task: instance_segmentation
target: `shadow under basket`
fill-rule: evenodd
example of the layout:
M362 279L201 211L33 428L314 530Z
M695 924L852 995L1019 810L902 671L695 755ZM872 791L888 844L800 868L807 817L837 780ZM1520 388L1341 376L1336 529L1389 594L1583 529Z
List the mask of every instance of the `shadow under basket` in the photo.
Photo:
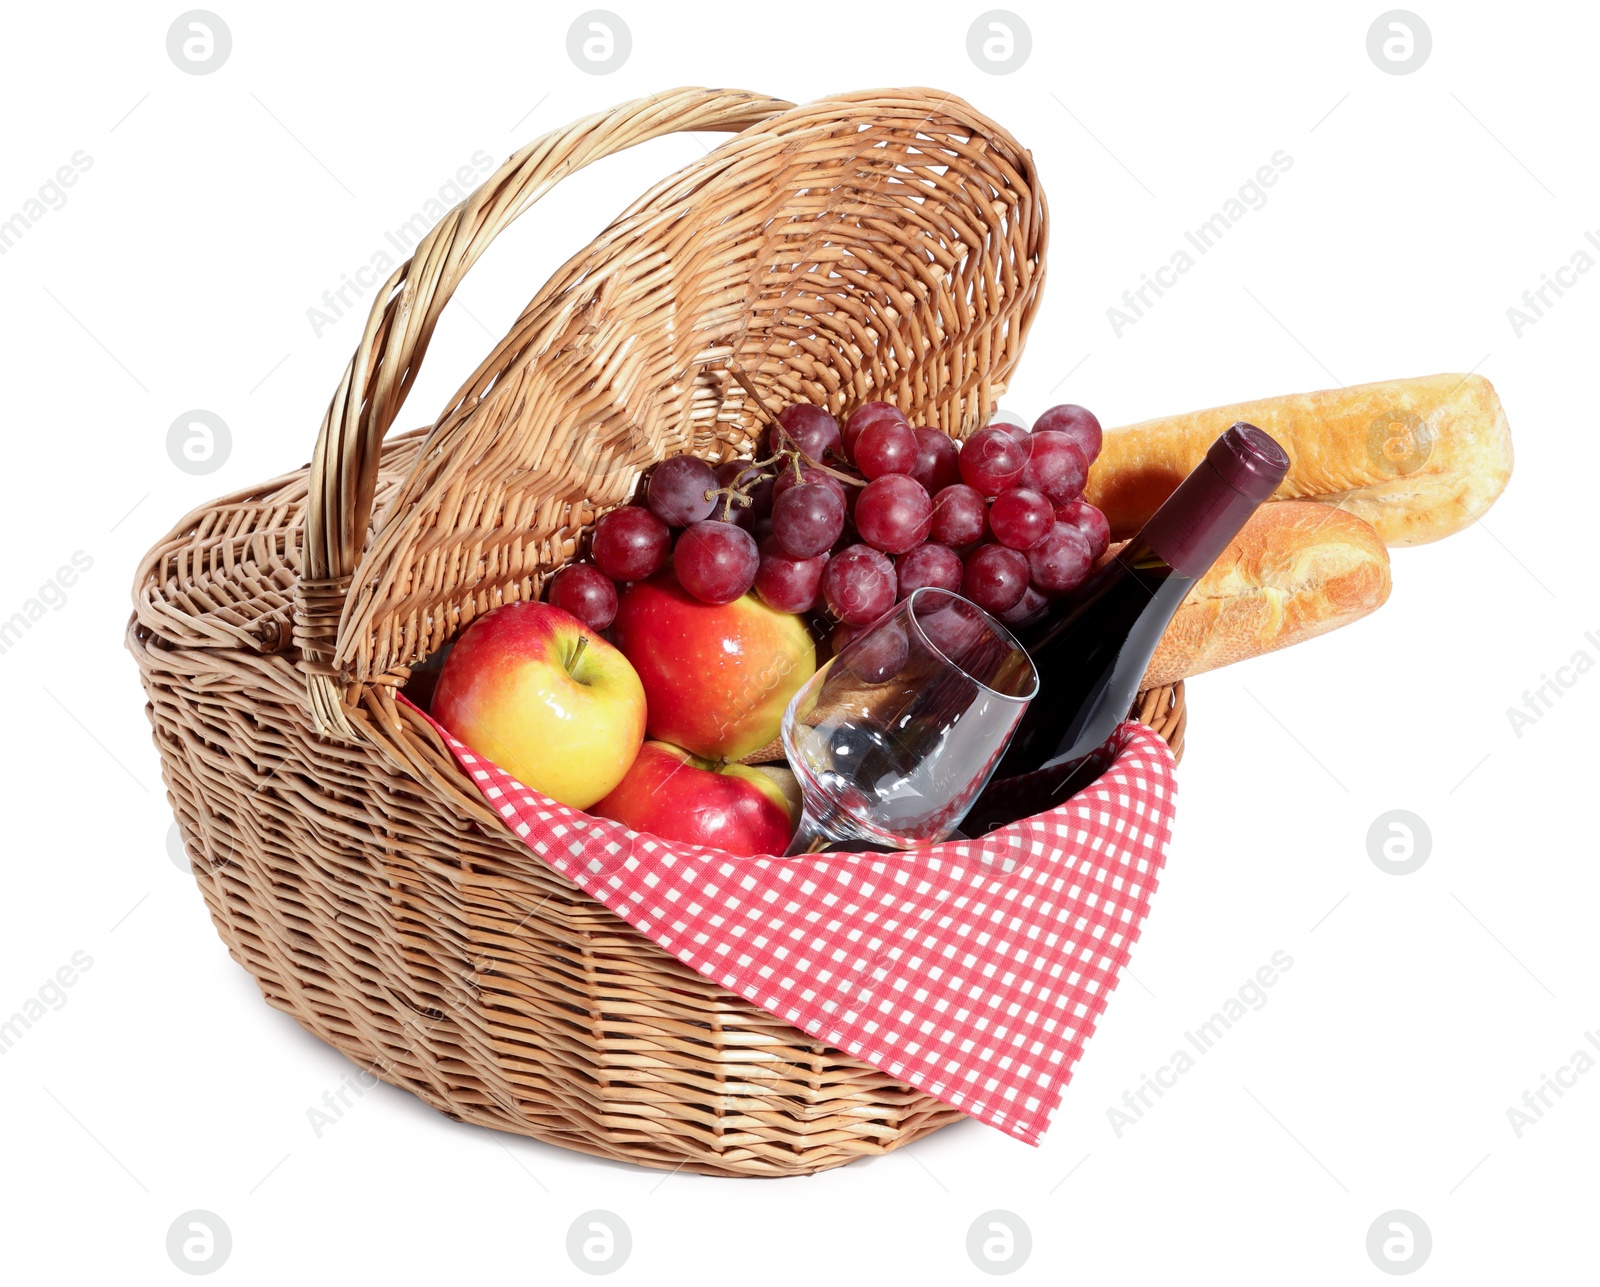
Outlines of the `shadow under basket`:
M507 831L428 724L395 698L412 670L487 610L537 595L605 510L625 501L650 463L685 451L716 461L749 454L762 421L726 368L735 362L771 407L806 399L840 413L878 396L958 438L985 424L1019 356L1043 278L1047 215L1030 155L1006 132L954 97L919 89L842 95L800 107L741 91L681 89L625 104L549 134L515 154L428 235L383 288L306 468L194 510L148 553L138 570L127 643L139 666L171 801L194 873L221 938L272 1004L360 1065L454 1118L645 1166L731 1176L798 1176L891 1150L963 1117L957 1110L817 1041L696 974L558 874ZM547 283L433 426L385 439L451 291L494 236L566 174L636 143L678 130L729 132L730 141L647 192ZM1182 684L1142 694L1133 712L1181 755L1185 716Z

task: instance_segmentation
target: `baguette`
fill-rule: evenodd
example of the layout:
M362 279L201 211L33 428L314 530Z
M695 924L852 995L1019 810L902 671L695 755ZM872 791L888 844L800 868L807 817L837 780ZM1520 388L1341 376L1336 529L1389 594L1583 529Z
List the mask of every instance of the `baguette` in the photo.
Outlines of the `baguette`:
M1505 415L1490 381L1476 375L1445 374L1258 400L1107 430L1101 455L1090 472L1085 498L1106 513L1114 540L1131 536L1199 462L1216 436L1239 419L1258 426L1282 443L1293 463L1275 498L1311 498L1335 505L1371 523L1388 546L1422 545L1462 529L1485 513L1504 488L1512 470L1512 447Z
M1386 601L1391 585L1388 552L1372 525L1346 511L1313 501L1268 501L1254 515L1180 605L1151 658L1141 688L1156 687L1312 638L1365 616Z

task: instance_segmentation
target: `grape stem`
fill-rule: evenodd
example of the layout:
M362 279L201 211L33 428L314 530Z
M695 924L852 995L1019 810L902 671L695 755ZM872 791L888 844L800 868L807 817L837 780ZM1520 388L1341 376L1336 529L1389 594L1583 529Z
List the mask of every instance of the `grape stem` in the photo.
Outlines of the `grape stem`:
M780 447L772 456L761 460L753 460L738 474L730 485L705 491L704 498L716 504L719 497L723 506L722 521L729 521L734 506L746 508L753 504L752 490L762 482L775 478L779 472L792 468L796 482L804 483L807 469L830 476L844 484L855 487L865 486L863 480L823 464L796 447ZM780 428L779 441L790 441Z
M738 487L736 480L734 485L724 488L710 489L704 493L705 499L712 500L715 508L716 498L723 497L723 512L721 521L726 522L730 521L732 508L735 504L742 508L749 507L753 502L753 497Z

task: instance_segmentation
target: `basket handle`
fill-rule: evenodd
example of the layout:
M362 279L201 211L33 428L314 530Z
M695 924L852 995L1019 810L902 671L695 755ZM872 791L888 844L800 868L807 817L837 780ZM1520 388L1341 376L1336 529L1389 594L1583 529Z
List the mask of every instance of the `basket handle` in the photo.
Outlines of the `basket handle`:
M376 485L381 444L416 377L439 316L463 276L504 229L562 179L598 159L672 132L737 132L792 107L792 103L744 91L685 87L630 101L548 133L518 151L434 227L389 278L375 300L360 341L325 414L311 461L299 583L296 592L294 638L305 664L312 717L319 733L357 739L343 706L344 685L331 665L351 580L364 549Z

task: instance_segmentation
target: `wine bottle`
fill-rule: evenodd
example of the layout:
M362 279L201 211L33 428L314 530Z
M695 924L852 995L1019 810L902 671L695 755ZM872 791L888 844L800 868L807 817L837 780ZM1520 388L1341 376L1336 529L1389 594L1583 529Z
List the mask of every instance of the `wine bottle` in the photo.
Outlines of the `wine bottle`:
M1056 601L1041 621L1015 633L1037 667L1041 683L989 784L961 826L972 836L1056 805L1097 777L1111 759L1110 738L1128 713L1155 648L1176 609L1257 508L1276 490L1291 463L1280 445L1260 428L1241 422L1230 427L1132 540L1077 588Z

